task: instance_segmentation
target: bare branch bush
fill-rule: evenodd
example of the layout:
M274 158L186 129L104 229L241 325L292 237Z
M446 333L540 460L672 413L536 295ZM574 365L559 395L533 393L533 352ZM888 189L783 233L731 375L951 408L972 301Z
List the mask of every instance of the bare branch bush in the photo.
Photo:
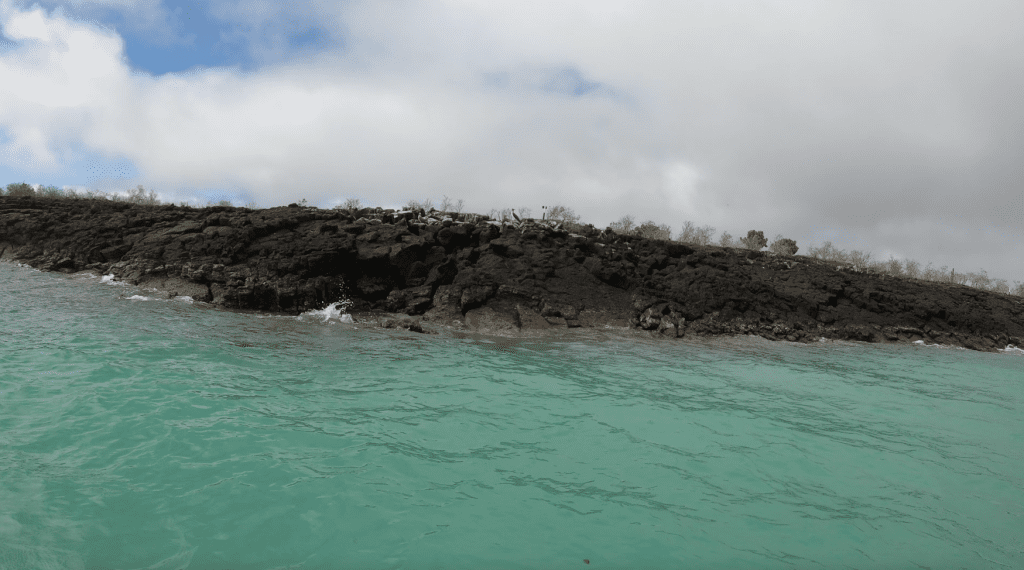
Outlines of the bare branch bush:
M697 229L696 232L695 238L698 245L706 246L711 244L716 229L708 224Z
M513 220L511 213L512 213L512 208L505 208L503 209L492 209L488 214L491 219L498 221L509 221Z
M683 222L683 225L677 238L678 242L705 246L711 243L715 231L714 227L707 225L700 227L688 220Z
M847 263L851 264L859 268L869 268L872 264L872 258L871 253L857 250L851 250L847 255Z
M137 188L128 191L124 200L130 203L144 205L156 205L160 203L156 196L155 192L151 190L147 192L142 185L138 185ZM231 205L229 201L227 205Z
M696 243L696 236L697 228L695 223L689 220L685 220L682 224L677 240L682 243Z
M740 238L740 242L744 247L755 251L759 251L767 245L767 240L764 236L763 231L754 230L750 230L745 238Z
M67 197L65 192L61 189L55 186L51 186L41 187L37 190L37 196L41 197L50 198L63 198Z
M624 235L631 234L636 227L635 219L630 215L625 215L617 221L612 223L608 226L616 233Z
M407 210L416 210L421 209L428 212L435 208L431 199L428 198L422 201L410 200L406 203L404 208Z
M462 199L455 200L450 198L446 195L443 195L439 208L443 212L449 212L458 214L461 213L464 207L464 200Z
M334 207L334 209L339 210L344 210L353 211L361 209L362 207L360 200L357 198L348 198L342 203Z
M723 232L719 239L718 245L722 247L736 247L736 243L732 235L727 231L723 231Z
M548 209L547 219L559 221L565 224L580 224L580 216L574 212L571 208L561 205L556 205Z
M640 237L648 239L669 240L671 239L671 227L665 224L659 225L653 221L649 220L639 225L634 231L634 234Z
M981 289L987 290L991 290L994 281L988 276L986 271L983 270L978 273L973 273L969 272L964 274L965 284L969 282L970 286Z
M822 245L817 247L813 246L809 246L807 255L812 258L829 261L834 261L834 253L836 249L831 241L825 241Z
M930 262L924 270L922 274L923 279L930 281L947 283L951 282L951 273L947 266L943 266L940 268L933 268Z
M887 275L896 276L901 276L905 275L904 264L899 260L892 256L884 263L884 271Z
M912 260L905 260L904 265L904 272L907 277L914 278L920 278L921 274L921 270L920 263L916 261Z
M795 255L799 249L794 240L785 238L779 233L774 239L768 249L774 253L784 255Z
M560 205L556 205L547 209L546 219L555 221L561 223L563 228L570 232L582 231L584 228L581 222L581 217L572 209L566 206Z
M21 183L12 183L7 185L7 195L12 197L31 196L35 196L36 192L33 186L23 182Z

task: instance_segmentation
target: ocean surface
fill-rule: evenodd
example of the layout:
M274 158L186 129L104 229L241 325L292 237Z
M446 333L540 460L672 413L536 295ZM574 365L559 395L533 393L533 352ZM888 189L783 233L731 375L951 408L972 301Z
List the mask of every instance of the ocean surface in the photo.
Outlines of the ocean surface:
M296 317L232 312L157 294L96 276L50 274L8 263L0 264L0 569L337 569L932 568L1024 568L1024 356L1013 350L996 354L927 346L887 346L826 342L801 346L753 338L661 340L600 330L538 340L381 330L324 311Z

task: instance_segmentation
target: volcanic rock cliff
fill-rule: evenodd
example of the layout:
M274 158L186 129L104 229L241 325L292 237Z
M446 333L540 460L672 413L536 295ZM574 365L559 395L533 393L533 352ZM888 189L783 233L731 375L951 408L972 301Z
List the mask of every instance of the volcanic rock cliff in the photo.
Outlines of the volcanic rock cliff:
M16 260L44 270L70 272L88 270L229 308L298 313L350 298L353 312L382 311L416 316L416 320L495 333L512 334L559 327L635 327L663 336L752 334L774 339L805 342L825 338L879 342L920 340L987 351L1023 343L1024 307L1021 298L955 285L873 275L802 256L789 256L712 246L703 247L624 236L588 227L576 234L539 222L498 223L473 214L439 215L366 209L354 212L293 206L259 210L225 207L194 209L171 205L145 206L111 201L0 197L0 259Z

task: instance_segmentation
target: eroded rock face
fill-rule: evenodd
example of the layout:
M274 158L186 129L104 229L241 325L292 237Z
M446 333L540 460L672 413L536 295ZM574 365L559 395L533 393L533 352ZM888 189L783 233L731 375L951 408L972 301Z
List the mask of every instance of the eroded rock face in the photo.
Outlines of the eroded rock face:
M688 335L753 334L778 340L811 341L821 337L876 342L935 342L986 350L1024 344L1024 306L1019 298L959 286L890 278L838 269L833 265L803 257L645 240L590 228L578 235L533 221L502 225L477 215L396 212L368 209L353 212L294 207L253 211L221 207L195 209L172 206L134 206L123 203L0 197L0 258L22 261L40 269L65 272L90 270L226 307L297 313L349 297L355 311L384 311L415 316L424 322L503 334L587 327L632 327L672 339Z

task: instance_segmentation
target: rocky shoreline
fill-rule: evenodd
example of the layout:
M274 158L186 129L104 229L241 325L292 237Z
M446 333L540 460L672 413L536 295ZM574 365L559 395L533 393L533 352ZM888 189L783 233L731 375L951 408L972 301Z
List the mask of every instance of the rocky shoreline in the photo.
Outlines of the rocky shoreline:
M385 319L385 325L420 330L423 323L494 334L529 335L560 328L629 327L672 339L690 335L755 335L774 340L810 342L821 338L873 342L923 342L990 351L1024 344L1024 298L956 285L874 275L811 258L712 246L696 246L621 235L587 226L572 233L556 225L534 220L502 224L477 215L365 209L353 212L293 206L259 210L227 207L191 208L168 205L146 206L112 201L0 197L0 260L18 261L43 270L71 273L85 270L114 275L117 279L229 308L297 314L349 299L351 311L409 315L404 319Z

